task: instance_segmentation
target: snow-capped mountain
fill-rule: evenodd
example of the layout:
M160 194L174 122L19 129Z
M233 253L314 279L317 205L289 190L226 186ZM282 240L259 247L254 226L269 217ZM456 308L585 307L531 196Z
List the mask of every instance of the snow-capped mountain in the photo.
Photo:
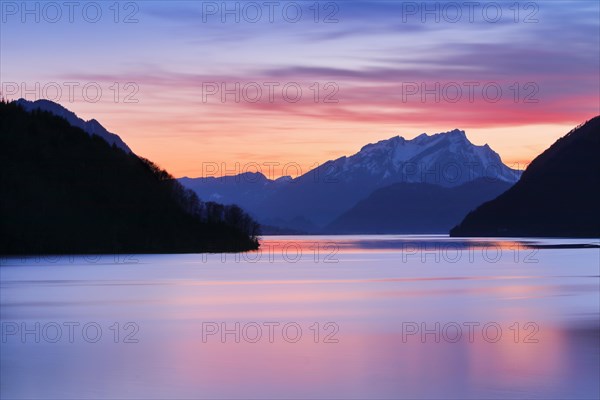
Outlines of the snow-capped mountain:
M430 183L448 187L456 186L480 178L486 178L491 181L495 180L513 183L519 179L521 172L510 168L503 164L499 155L487 145L476 146L468 140L464 131L456 129L452 131L430 135L424 133L411 140L398 136L365 146L357 153L349 157L342 157L324 164L317 173L331 181L341 180L349 182L367 179L382 183L389 182Z
M499 156L488 145L476 146L468 140L464 131L455 130L432 135L422 134L409 141L399 136L367 145L354 155L330 161L294 179L288 177L274 181L261 175L258 179L244 179L243 175L221 178L183 178L180 182L195 191L202 199L217 199L225 204L235 203L247 210L263 224L307 231L311 224L318 230L377 189L397 183L426 183L450 188L459 186L471 181L500 182L510 185L518 181L521 172L510 168L503 164ZM303 221L300 227L293 221Z
M125 151L129 153L132 153L131 149L126 145L118 135L110 132L103 127L97 120L93 119L86 121L80 118L74 113L60 105L51 101L42 99L33 102L22 98L15 102L29 112L37 109L49 112L65 119L73 126L80 128L91 135L96 135L102 138L111 145L113 144Z

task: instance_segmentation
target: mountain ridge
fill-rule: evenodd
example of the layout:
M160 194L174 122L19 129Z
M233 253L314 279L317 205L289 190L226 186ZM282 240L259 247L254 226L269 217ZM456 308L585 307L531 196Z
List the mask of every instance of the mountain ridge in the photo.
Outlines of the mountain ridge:
M398 136L365 145L356 153L329 161L293 179L271 180L260 174L257 184L242 174L219 177L181 178L180 182L197 193L201 198L215 199L228 204L238 204L248 211L263 224L289 229L306 231L312 224L318 230L326 226L339 215L379 188L400 182L433 184L446 187L454 187L479 178L487 178L512 184L520 178L520 171L514 170L503 164L499 155L487 145L477 146L469 141L464 131L454 130L431 135L421 134L410 140ZM304 221L301 227L292 221Z
M16 100L16 104L22 107L28 112L37 109L49 112L54 115L61 117L68 121L72 126L80 128L90 135L95 135L101 137L110 144L116 146L129 153L133 153L127 144L121 139L119 135L110 132L100 124L100 122L93 118L87 121L86 121L79 117L73 112L69 110L65 107L57 103L44 99L33 101L31 101L21 98Z
M600 237L600 189L598 183L600 179L600 116L596 116L575 128L558 140L533 160L523 174L521 180L506 192L494 199L485 203L470 213L455 227L450 231L450 236L508 236L571 237Z
M331 168L327 175L331 178L335 178L341 175L339 171L358 171L362 173L368 173L376 179L380 176L384 178L400 174L400 180L408 182L421 182L427 179L432 166L439 166L455 168L457 173L453 178L453 171L440 171L445 176L439 176L437 182L429 182L447 186L458 185L486 174L490 175L489 167L497 167L500 172L493 175L498 179L514 183L520 177L520 172L509 168L502 163L500 156L486 144L479 146L475 145L468 140L465 130L454 129L450 131L437 133L430 135L423 133L412 139L406 139L402 136L397 136L364 145L360 151L350 156L344 156L337 159L328 161L318 168ZM448 153L453 153L455 157L449 157ZM466 176L470 173L475 175Z
M39 109L28 111L15 102L7 103L0 101L0 229L0 254L110 254L226 252L253 250L258 248L258 225L238 207L200 201L196 194L185 188L167 172L150 161L108 143L99 136L90 134L61 117Z

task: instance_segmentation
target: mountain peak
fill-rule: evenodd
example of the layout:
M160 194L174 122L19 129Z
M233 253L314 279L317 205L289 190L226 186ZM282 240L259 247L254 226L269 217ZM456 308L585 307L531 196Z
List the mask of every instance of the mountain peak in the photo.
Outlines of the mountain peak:
M132 153L131 149L125 144L119 136L106 130L97 120L93 119L86 121L80 118L73 112L59 104L49 100L41 99L35 101L31 101L21 98L15 102L26 111L39 110L49 112L54 115L65 119L71 125L81 129L90 135L96 135L102 138L111 145L115 145L128 153Z
M444 133L452 137L458 137L466 139L466 133L464 130L454 129L454 130Z
M453 129L453 130L445 132L438 133L430 136L426 136L428 139L433 140L446 139L451 141L455 143L463 142L471 145L472 144L468 139L464 130L457 129Z
M293 179L291 176L287 175L286 176L282 176L274 180L275 182L280 183L287 183L293 181Z
M242 173L238 175L232 175L229 177L238 178L242 177L241 178L248 182L264 182L268 181L268 179L263 173L256 171L257 172L248 171Z
M384 139L379 141L375 143L370 143L365 145L361 148L360 152L367 151L370 149L375 149L379 148L392 147L396 145L405 143L406 139L401 136L395 136L388 139Z
M453 130L429 135L426 133L422 133L414 138L412 139L406 139L402 136L398 135L387 139L381 140L375 143L370 143L362 147L359 153L366 150L381 148L388 148L398 146L402 146L407 144L426 145L436 140L447 138L455 142L465 141L466 143L471 144L471 143L468 139L464 130L454 129Z
M371 179L386 181L426 182L447 186L455 186L482 177L515 183L519 178L521 172L510 169L503 164L498 154L487 145L477 146L469 141L464 130L454 129L449 131L430 135L423 133L409 140L401 136L396 136L363 146L359 152L347 158L343 157L331 162L326 169L330 178L350 177L359 175ZM458 176L449 177L450 173L445 170L453 170Z

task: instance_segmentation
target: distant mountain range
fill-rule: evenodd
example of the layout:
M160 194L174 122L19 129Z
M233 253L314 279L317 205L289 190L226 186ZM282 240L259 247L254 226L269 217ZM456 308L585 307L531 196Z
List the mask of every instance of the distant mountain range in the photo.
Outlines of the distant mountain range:
M600 115L571 131L536 158L532 162L523 174L521 180L510 189L495 199L482 205L467 215L465 219L450 232L451 236L515 236L564 237L600 237Z
M128 153L132 152L131 150L118 135L110 132L103 127L97 120L93 119L86 121L80 118L74 113L60 105L51 101L42 99L33 102L21 98L15 102L26 111L38 110L45 111L65 119L73 126L81 129L90 135L97 135L103 139L111 145L114 145Z
M0 102L0 254L179 253L246 251L258 248L258 225L238 207L200 201L192 191L186 189L164 170L118 145L112 137L101 134L91 134L80 127L72 125L74 113L67 114L68 119L36 108L28 111L18 102ZM63 107L50 105L54 111L59 112Z
M367 198L358 202L355 206L338 217L323 230L327 233L350 234L388 234L392 233L413 234L446 233L464 218L466 214L484 202L491 200L511 187L511 183L496 180L490 181L485 178L480 178L454 187L446 187L424 183L398 183L376 190Z
M0 199L0 253L107 252L174 252L235 251L256 248L257 223L237 205L259 220L267 233L289 234L308 233L447 233L451 227L451 236L535 236L600 237L600 115L576 128L535 159L524 173L507 167L488 145L476 146L468 140L464 131L456 130L432 135L422 134L409 141L399 136L367 145L354 155L332 160L294 179L286 176L272 181L259 172L220 177L182 178L178 181L149 161L135 155L119 136L108 131L96 120L85 121L58 104L45 100L32 102L21 99L12 103L0 102L0 189L3 194Z
M496 182L506 184L495 186L507 188L518 180L521 172L510 168L503 164L498 154L487 145L475 146L468 140L464 131L454 130L432 135L422 134L411 140L407 140L399 136L364 146L359 152L349 157L342 157L328 162L294 179L270 180L260 173L251 173L222 177L181 178L180 182L197 193L202 198L216 200L228 204L237 204L247 210L263 224L282 228L314 233L324 231L335 232L336 224L330 225L334 220L378 189L397 183L421 184L424 192L431 190L430 184L446 188L458 187L468 182ZM404 186L414 191L415 186L408 185ZM398 232L405 230L402 226L397 226ZM373 209L373 216L378 213L379 209ZM448 227L438 233L446 233ZM487 188L481 190L487 193Z

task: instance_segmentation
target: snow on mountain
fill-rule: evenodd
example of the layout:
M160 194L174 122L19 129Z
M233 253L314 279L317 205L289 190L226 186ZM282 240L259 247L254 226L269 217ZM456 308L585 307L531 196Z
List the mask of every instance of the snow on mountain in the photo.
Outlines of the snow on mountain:
M432 135L422 134L411 140L398 136L365 146L356 154L329 161L295 179L288 177L271 180L263 176L247 176L243 174L220 178L184 178L179 181L196 192L201 198L210 199L219 194L221 203L235 203L247 210L263 224L313 232L329 223L340 214L371 194L374 190L398 183L426 183L452 189L473 181L511 185L518 180L522 171L513 170L503 164L499 156L487 145L475 146L468 140L464 131L454 130ZM296 221L305 221L299 226Z
M320 173L331 181L359 181L365 179L374 179L378 181L411 182L425 182L451 187L479 178L515 183L519 178L522 171L514 170L503 164L500 156L487 145L476 146L468 140L464 131L456 129L452 131L430 135L424 133L411 140L398 136L365 146L357 153L348 157L342 157L326 163L320 167Z
M80 118L74 113L60 105L51 101L42 99L33 102L22 98L15 102L29 112L37 109L49 112L65 119L73 126L80 128L91 135L96 135L102 138L111 145L113 144L125 151L129 153L132 153L131 149L125 144L119 136L106 130L97 120L93 119L86 121Z

